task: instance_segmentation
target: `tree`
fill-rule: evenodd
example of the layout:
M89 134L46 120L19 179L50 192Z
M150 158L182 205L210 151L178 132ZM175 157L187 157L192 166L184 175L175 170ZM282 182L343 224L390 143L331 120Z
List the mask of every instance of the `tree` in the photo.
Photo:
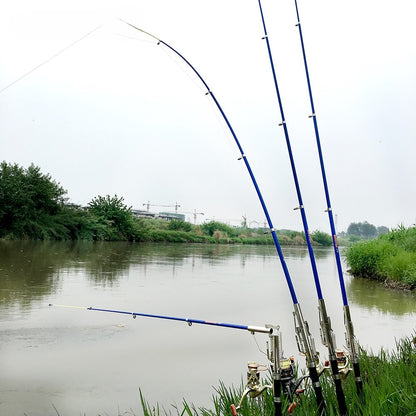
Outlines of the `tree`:
M317 230L313 232L312 231L311 236L312 240L319 244L323 246L330 246L333 244L332 237L328 234Z
M131 210L131 208L124 204L124 198L115 196L111 198L108 194L106 197L99 196L94 198L89 204L89 212L103 221L106 222L110 229L121 237L128 239L134 239L138 231L137 224L134 220ZM111 235L109 236L112 240L115 237Z
M365 222L361 224L361 234L364 238L368 239L371 238L375 238L377 235L377 231L376 227L372 224L371 224L366 221Z
M58 183L52 180L49 174L42 174L39 167L32 164L26 169L15 164L7 164L4 160L0 166L0 237L12 233L18 236L30 235L30 229L35 225L41 225L48 217L57 213L65 200L64 196L66 192Z
M348 228L347 230L347 234L350 235L354 235L359 236L360 234L360 227L358 223L351 223Z
M389 230L389 228L385 226L380 226L378 227L377 228L377 235L388 234Z
M377 237L377 228L373 225L369 223L367 221L356 223L351 223L348 228L346 233L350 236L352 235L359 236L366 239L373 238Z
M232 237L236 235L236 231L231 227L223 223L214 221L210 221L210 222L202 224L201 228L204 234L211 236L213 236L216 231L220 231L224 233L230 237Z

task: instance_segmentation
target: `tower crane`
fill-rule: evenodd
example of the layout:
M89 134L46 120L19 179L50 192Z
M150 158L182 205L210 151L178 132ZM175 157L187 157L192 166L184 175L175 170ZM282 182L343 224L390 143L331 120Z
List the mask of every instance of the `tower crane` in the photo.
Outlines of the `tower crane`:
M202 212L197 213L195 208L194 212L182 212L181 210L181 213L186 214L192 214L194 218L194 224L196 224L197 215L206 215Z
M180 206L181 205L176 202L174 205L153 204L151 204L149 200L147 203L144 203L141 205L146 206L147 211L149 212L150 208L150 206L161 207L174 207L175 209L175 213L177 213Z

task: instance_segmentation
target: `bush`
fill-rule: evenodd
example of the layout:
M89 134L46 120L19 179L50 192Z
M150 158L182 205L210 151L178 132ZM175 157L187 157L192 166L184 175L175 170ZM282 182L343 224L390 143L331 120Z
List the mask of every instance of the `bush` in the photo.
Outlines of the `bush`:
M124 203L123 197L117 197L116 194L113 198L108 195L105 197L99 196L95 198L88 204L89 206L88 210L91 214L99 219L103 224L107 224L108 228L108 239L118 239L113 237L119 236L119 239L133 240L137 238L138 232L137 222L135 221L131 211L131 207L127 207Z
M228 237L232 237L237 236L237 234L236 230L229 226L220 222L212 221L211 222L205 223L201 225L201 229L203 233L210 236L214 236L215 231L216 232L220 232L224 235L225 233Z
M319 231L314 231L311 235L312 240L317 243L323 246L331 246L333 243L332 238L329 234Z
M346 257L351 273L355 276L373 279L394 281L404 283L412 288L416 286L416 231L415 227L407 229L402 227L380 236L375 240L365 241L354 244L346 251Z
M168 222L168 229L170 230L181 231L190 232L192 229L192 225L189 223L181 220L177 220L175 219Z

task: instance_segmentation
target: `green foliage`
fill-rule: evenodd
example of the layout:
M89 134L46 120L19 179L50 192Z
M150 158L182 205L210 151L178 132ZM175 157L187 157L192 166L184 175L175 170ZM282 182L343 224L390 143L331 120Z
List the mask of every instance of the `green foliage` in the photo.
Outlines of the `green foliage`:
M65 190L48 175L42 174L39 167L32 165L25 169L15 164L13 165L2 162L0 166L0 238L9 235L13 235L20 238L27 237L31 238L50 234L53 224L48 217L57 214L64 201Z
M229 237L233 237L237 235L236 230L229 226L223 223L214 221L210 221L212 222L208 222L201 225L201 229L203 233L212 237L212 235L213 237L215 232L220 232L224 234Z
M319 231L314 231L311 235L312 240L317 243L323 246L330 246L333 244L332 237L326 233Z
M193 233L181 231L176 231L160 229L152 229L148 231L146 237L146 241L155 242L185 243L209 243L216 242L212 237L200 235Z
M133 240L140 235L139 234L137 224L134 220L133 215L131 211L131 207L127 207L124 203L123 197L117 197L116 194L113 198L108 195L104 197L100 196L94 198L89 204L89 212L100 220L103 224L107 224L107 231L108 235L106 236L108 240L121 239Z
M347 233L349 236L358 236L365 239L375 238L380 234L384 234L388 231L387 227L380 227L376 228L373 224L371 224L366 221L362 222L352 223L348 226Z
M389 231L388 227L383 226L379 226L378 228L377 226L377 235L387 234Z
M363 381L363 399L357 396L354 377L351 373L343 382L343 388L350 415L372 416L377 415L413 415L416 408L416 379L414 372L416 365L416 338L405 338L397 343L395 351L391 352L383 350L376 356L360 348L359 359L361 374ZM183 401L183 407L172 406L174 412L155 406L149 406L140 391L141 404L145 416L174 415L209 416L226 416L231 415L230 404L238 404L244 389L243 385L237 388L233 386L227 387L221 382L213 398L213 404L212 409L198 408ZM238 414L256 416L274 415L273 395L271 389L266 389L259 401L246 397ZM339 415L334 385L331 376L327 370L320 377L326 403L326 415L331 416ZM311 384L307 383L305 392L296 399L297 405L294 414L301 416L308 416L317 414L316 399ZM282 406L283 414L288 414L289 401L283 396ZM265 377L264 384L270 384L271 380Z
M193 228L191 224L187 222L180 220L175 219L168 222L168 229L171 230L180 231L191 232Z
M243 244L273 244L273 239L266 228L247 228L245 223L242 227L232 227L221 222L213 221L196 226L184 221L176 219L171 221L134 217L131 208L125 205L123 197L100 196L93 198L86 209L64 204L66 191L48 175L42 174L39 167L32 165L27 169L3 162L0 167L0 238L15 238L67 240L127 240L132 241ZM305 245L304 233L288 230L276 231L281 245Z
M346 256L347 262L350 268L350 272L355 276L386 281L391 281L400 282L412 288L416 286L416 227L407 228L403 227L399 228L388 233L380 236L375 240L364 241L356 243L346 250Z

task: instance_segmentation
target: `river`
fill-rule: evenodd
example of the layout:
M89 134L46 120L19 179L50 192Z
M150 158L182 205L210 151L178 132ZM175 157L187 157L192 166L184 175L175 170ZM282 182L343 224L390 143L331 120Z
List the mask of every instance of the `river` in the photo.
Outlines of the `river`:
M274 247L261 246L104 243L72 242L16 242L0 241L0 416L97 415L141 414L139 388L150 403L159 403L169 409L170 403L180 405L183 397L197 406L210 406L214 389L222 379L227 385L240 385L248 361L268 362L263 354L267 337L261 334L254 336L246 331L194 324L190 327L183 322L91 311L85 307L103 308L248 325L278 324L281 328L285 355L293 355L301 364L305 361L298 353L294 337L291 298ZM385 289L377 283L352 278L345 272L346 287L356 334L361 345L374 351L394 347L396 338L412 334L416 328L416 294ZM317 300L306 248L284 248L285 257L303 313L309 324L322 358L327 356L319 338ZM317 249L315 253L323 292L339 347L344 344L342 305L335 262L332 249Z

